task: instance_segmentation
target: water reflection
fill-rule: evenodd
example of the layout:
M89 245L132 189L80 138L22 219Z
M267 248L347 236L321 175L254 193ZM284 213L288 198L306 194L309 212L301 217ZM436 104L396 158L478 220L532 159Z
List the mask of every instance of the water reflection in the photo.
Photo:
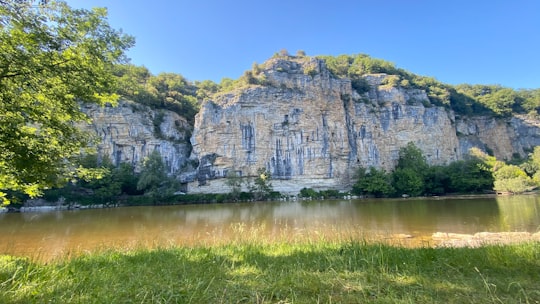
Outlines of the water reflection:
M521 231L536 232L540 226L540 196L511 196L507 197L491 197L448 199L342 200L326 201L277 202L213 205L170 206L154 207L128 207L124 208L13 214L0 214L0 253L23 255L42 255L47 257L102 247L152 246L174 244L209 244L247 239L268 241L309 239L319 237L330 238L342 237L350 238L383 237L397 234L410 235L415 240L427 239L435 232L472 233L483 231Z
M529 195L525 196L507 196L497 197L497 201L499 208L501 211L501 215L498 229L506 231L526 231L533 232L540 231L540 224L538 219L540 218L540 196Z

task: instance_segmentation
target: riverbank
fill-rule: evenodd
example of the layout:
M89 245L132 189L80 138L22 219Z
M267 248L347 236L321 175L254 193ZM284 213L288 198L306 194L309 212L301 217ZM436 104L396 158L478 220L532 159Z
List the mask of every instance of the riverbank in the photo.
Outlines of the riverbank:
M12 205L5 207L0 207L0 213L11 212L41 212L71 210L96 209L139 206L189 205L218 204L229 203L244 203L257 202L280 201L284 202L299 201L342 200L355 200L359 199L380 200L400 200L404 201L413 199L418 200L424 199L433 200L468 199L496 197L496 193L482 194L454 194L443 196L435 196L380 198L357 196L344 193L324 193L319 197L285 196L277 196L273 199L258 201L252 199L238 200L229 200L226 195L220 194L190 194L176 195L159 202L156 202L148 196L127 196L118 201L105 204L101 204L73 202L67 202L62 198L56 201L48 201L42 198L28 200L22 204L18 205ZM540 192L530 192L522 195L538 195Z
M540 246L540 232L533 233L525 232L481 232L473 234L465 234L453 233L437 232L432 235L432 241L439 247L479 247L487 245L502 245L517 244L527 242L537 242Z
M5 303L256 303L516 303L537 303L540 299L538 276L540 272L540 246L536 243L524 243L512 245L493 245L476 248L406 248L360 242L339 242L315 241L302 243L257 244L249 242L217 246L174 247L157 249L111 250L43 263L7 256L0 257L0 302Z
M103 204L97 203L93 203L92 199L86 196L80 200L68 201L62 197L56 198L56 200L47 200L43 198L29 199L22 204L3 207L0 206L0 213L5 212L40 212L70 210L110 208L120 207L143 206L182 205L219 204L225 203L256 202L250 193L246 193L240 198L233 198L228 194L188 194L182 193L177 195L162 198L158 201L151 197L142 195L134 196L123 196L117 200ZM324 191L314 192L309 195L284 196L276 192L268 199L261 201L308 201L331 200L341 199L346 200L366 199L393 200L401 200L405 201L410 199L419 200L423 199L434 200L469 199L495 197L499 196L495 192L487 193L455 194L450 194L439 196L400 197L386 198L377 198L370 196L360 196L328 190ZM533 190L519 195L540 195L540 190Z

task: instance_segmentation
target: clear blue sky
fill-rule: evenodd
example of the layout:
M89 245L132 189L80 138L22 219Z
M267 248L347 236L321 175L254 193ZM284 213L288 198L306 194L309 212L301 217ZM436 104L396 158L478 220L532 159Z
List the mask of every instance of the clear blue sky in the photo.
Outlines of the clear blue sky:
M283 48L293 54L302 49L309 55L334 55L363 53L395 63L399 67L420 75L431 76L445 83L497 84L515 88L540 88L540 0L384 0L335 0L331 1L311 0L279 0L269 1L247 0L156 0L152 1L130 0L67 0L68 5L77 8L108 7L109 23L115 28L120 29L136 38L136 45L128 52L133 64L146 66L154 74L165 72L179 73L191 81L208 79L218 82L224 77L237 78L255 62L261 63Z

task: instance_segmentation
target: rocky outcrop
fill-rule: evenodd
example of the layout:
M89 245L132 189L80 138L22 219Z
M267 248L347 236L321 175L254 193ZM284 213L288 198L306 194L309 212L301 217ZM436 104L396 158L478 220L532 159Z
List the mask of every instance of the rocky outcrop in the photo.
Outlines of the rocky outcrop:
M91 104L84 104L81 109L91 118L92 123L83 127L97 136L99 140L97 150L100 157L108 157L114 165L125 162L135 165L136 170L140 170L143 159L156 149L160 153L170 175L179 175L188 162L188 158L191 151L189 140L192 128L185 119L173 112L164 110L154 110L150 108L130 101L121 100L116 107L107 106L101 107Z
M224 177L232 171L243 177L254 176L259 168L266 168L272 175L274 189L283 193L296 193L303 188L348 190L352 184L354 173L359 166L392 169L397 161L399 149L411 141L421 149L430 164L444 164L467 157L470 147L479 147L485 150L491 149L498 158L509 159L513 154L525 155L527 150L540 144L539 125L520 117L502 121L491 118L456 118L452 111L432 105L423 90L386 85L387 75L381 74L364 76L371 89L361 93L354 90L349 79L336 78L326 68L323 61L315 58L281 57L268 60L257 77L264 85L252 85L217 97L204 103L196 119L192 138L193 152L192 157L199 160L199 168L187 191L194 192L228 192Z
M532 151L533 148L540 145L540 122L529 119L523 115L518 115L511 118L505 119L498 119L491 117L474 117L458 119L456 126L456 132L459 136L460 142L460 155L466 155L471 147L478 147L485 151L491 151L498 159L509 160L515 156L526 157L528 152Z
M535 146L540 145L540 122L517 116L507 119L498 119L491 117L458 117L450 110L433 105L423 90L390 85L392 76L381 74L366 75L363 80L369 84L369 90L358 93L350 79L333 77L321 59L305 57L279 57L268 60L252 78L260 85L251 85L217 96L212 100L204 102L193 126L176 113L164 110L156 110L123 99L116 107L81 106L94 122L83 127L95 134L100 141L97 148L100 157L107 156L115 164L126 162L133 164L139 171L143 159L153 151L159 150L169 173L188 185L187 190L193 193L217 193L230 191L225 178L230 171L242 177L253 177L261 167L271 172L273 188L283 193L297 194L302 188L349 190L359 167L374 167L390 170L395 166L400 148L411 142L421 149L430 164L445 164L467 157L472 146L491 152L499 159L510 159L515 155L525 156Z

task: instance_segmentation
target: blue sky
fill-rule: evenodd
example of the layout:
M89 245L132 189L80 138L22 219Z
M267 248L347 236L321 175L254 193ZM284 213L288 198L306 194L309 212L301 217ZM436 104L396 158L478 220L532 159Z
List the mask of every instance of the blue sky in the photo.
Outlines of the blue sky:
M67 0L68 5L77 8L108 7L109 23L115 28L120 29L136 38L136 45L127 53L133 64L146 66L154 74L165 72L179 73L191 81L208 79L218 82L225 77L236 79L255 62L262 63L283 48L293 54L302 49L309 55L333 55L362 53L392 62L399 67L420 75L431 76L445 83L498 84L514 88L540 88L540 0L387 0L383 1L351 0L320 1L288 0L261 1L253 0L156 0L152 1L130 0Z

